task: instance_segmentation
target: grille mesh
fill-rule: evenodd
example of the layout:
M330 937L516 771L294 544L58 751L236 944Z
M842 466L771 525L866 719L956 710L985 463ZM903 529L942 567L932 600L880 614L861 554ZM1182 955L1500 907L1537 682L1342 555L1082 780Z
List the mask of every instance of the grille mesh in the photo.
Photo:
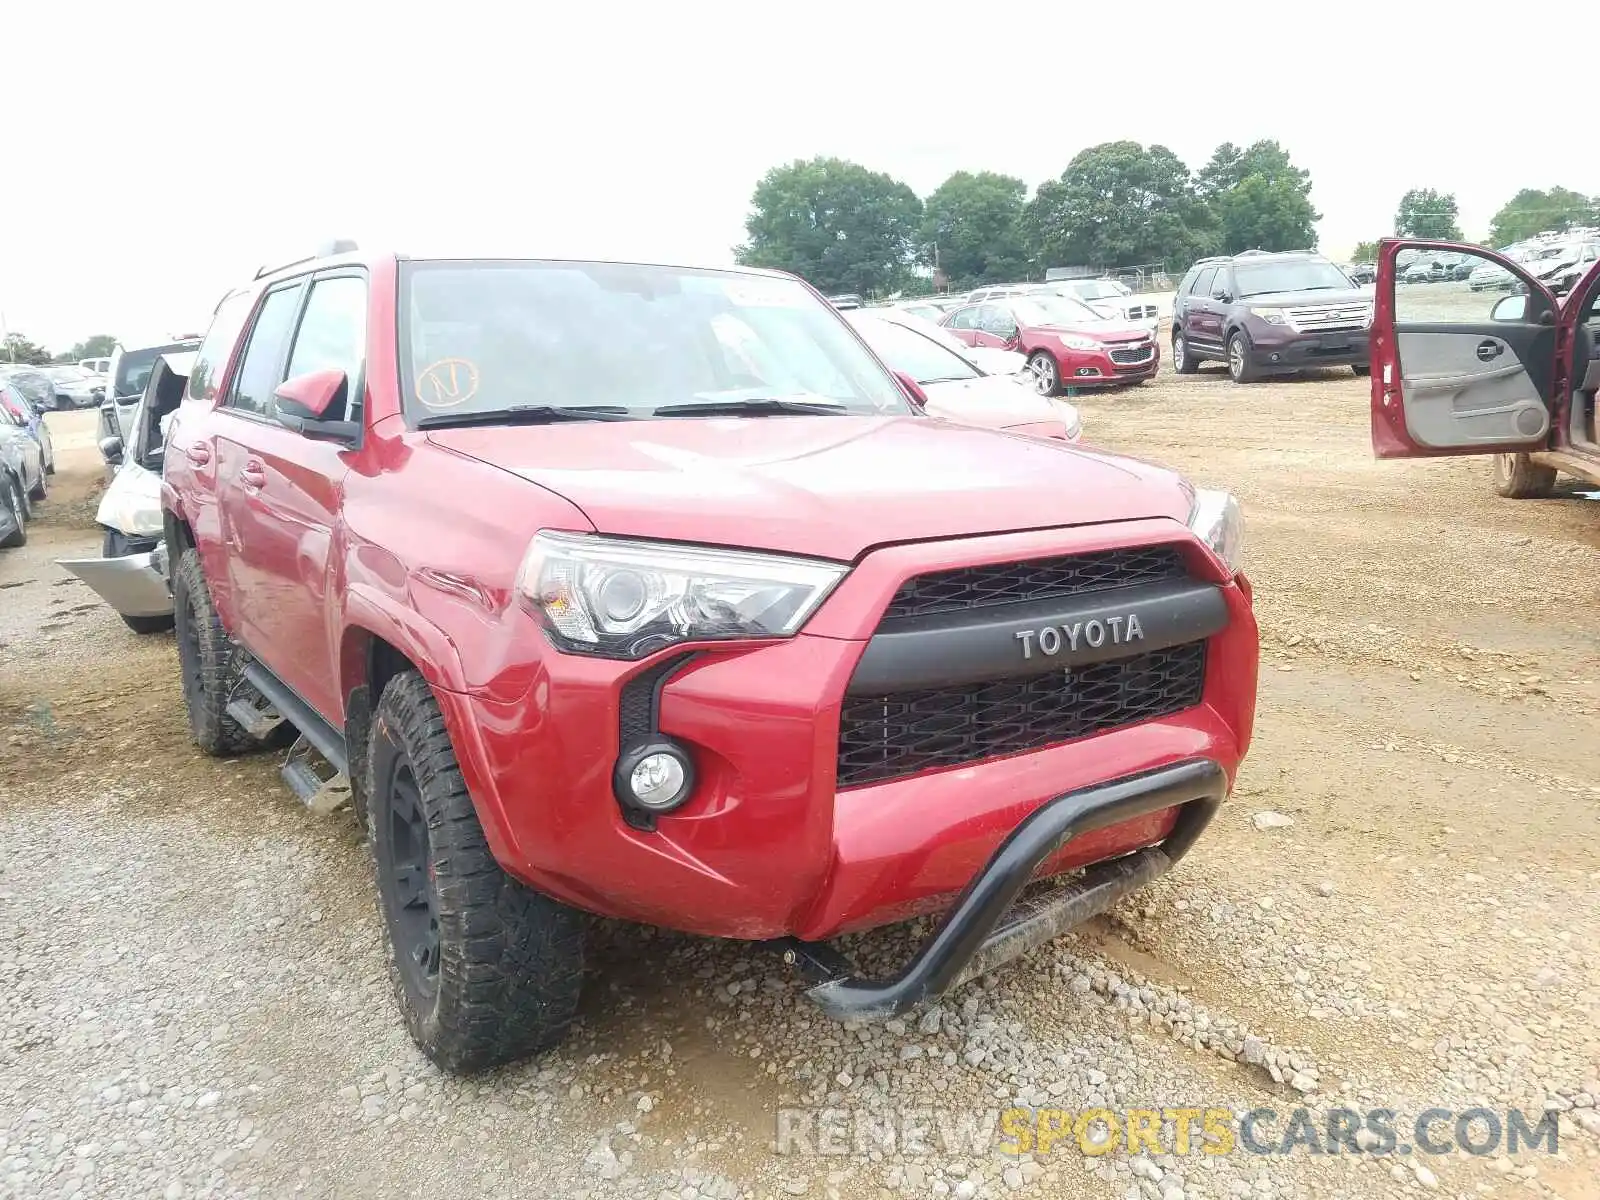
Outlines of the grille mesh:
M1196 642L1062 672L954 687L848 699L842 708L836 784L841 788L1037 749L1190 708L1201 701L1205 672L1205 642Z
M890 601L883 620L963 611L993 605L1067 597L1106 589L1185 578L1188 572L1177 546L1157 545L964 568L918 576L905 582Z

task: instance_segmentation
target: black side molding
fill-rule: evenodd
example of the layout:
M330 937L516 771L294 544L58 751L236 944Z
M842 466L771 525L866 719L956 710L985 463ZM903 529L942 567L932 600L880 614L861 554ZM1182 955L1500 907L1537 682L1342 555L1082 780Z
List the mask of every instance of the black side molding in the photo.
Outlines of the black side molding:
M1211 759L1193 759L1064 794L1046 802L1015 827L961 894L934 933L895 977L879 983L837 970L838 959L822 948L791 940L783 947L786 960L799 962L824 979L807 993L829 1015L839 1019L887 1019L927 1002L1057 936L1166 872L1189 850L1219 808L1227 792L1226 772ZM1079 881L1012 907L1041 864L1073 837L1174 806L1181 806L1175 826L1162 844L1091 867Z

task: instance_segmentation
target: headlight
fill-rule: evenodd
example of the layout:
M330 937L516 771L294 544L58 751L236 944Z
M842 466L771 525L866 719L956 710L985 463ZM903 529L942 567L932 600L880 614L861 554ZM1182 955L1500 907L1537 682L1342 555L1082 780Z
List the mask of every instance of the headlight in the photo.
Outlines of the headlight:
M637 659L678 642L783 637L794 634L848 570L843 564L676 544L633 541L583 534L541 532L532 540L515 583L519 595L543 620L554 644L564 652L618 659Z
M1283 309L1276 308L1251 308L1250 312L1265 323L1272 325L1284 326L1289 324L1287 316Z
M1100 352L1104 347L1096 340L1084 336L1067 334L1060 337L1061 344L1069 349L1084 352Z
M1233 575L1241 569L1244 538L1244 523L1241 509L1235 497L1229 492L1197 488L1188 522L1190 529L1211 548Z

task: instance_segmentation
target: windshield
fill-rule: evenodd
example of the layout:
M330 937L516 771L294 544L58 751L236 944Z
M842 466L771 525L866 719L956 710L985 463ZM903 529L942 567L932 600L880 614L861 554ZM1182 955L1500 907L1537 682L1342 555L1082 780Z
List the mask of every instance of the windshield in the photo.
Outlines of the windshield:
M1085 281L1068 285L1077 298L1087 301L1092 301L1104 299L1120 299L1123 294L1117 286L1108 281Z
M1295 260L1269 263L1249 264L1236 261L1234 270L1241 298L1270 293L1321 290L1351 290L1355 286L1332 262L1312 260Z
M414 417L492 413L515 406L619 406L635 417L650 417L657 407L685 403L773 398L825 401L859 414L911 412L900 387L845 328L842 317L795 280L712 270L622 264L493 260L439 260L403 264L401 283L401 361L406 409Z
M1078 299L1060 296L1035 296L1008 302L1013 314L1021 325L1034 326L1069 325L1104 322L1107 318Z
M929 336L880 317L862 315L851 322L871 348L891 369L903 372L923 385L976 378L981 374L965 358Z

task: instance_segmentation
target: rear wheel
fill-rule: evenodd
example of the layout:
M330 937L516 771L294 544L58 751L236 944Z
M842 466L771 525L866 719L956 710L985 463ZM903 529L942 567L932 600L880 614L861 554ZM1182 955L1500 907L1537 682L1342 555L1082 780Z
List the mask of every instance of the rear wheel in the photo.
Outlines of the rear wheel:
M255 746L258 742L225 712L229 699L240 678L246 655L229 639L212 602L197 549L185 549L173 569L174 614L183 691L193 739L205 754L218 757L232 756Z
M585 919L581 913L523 885L503 871L490 853L431 687L413 670L389 680L370 726L368 836L377 874L379 911L390 939L392 986L411 1036L431 1061L450 1071L471 1072L510 1062L555 1045L564 1036L576 1012L581 986Z
M1027 368L1031 375L1034 388L1040 395L1048 397L1054 396L1059 392L1061 383L1059 366L1053 356L1047 351L1041 350L1036 352L1027 360Z
M30 501L44 501L47 497L47 477L49 473L46 466L43 452L41 448L40 457L39 475L35 485L29 490L28 497Z
M1187 347L1186 339L1175 330L1172 335L1172 358L1174 370L1180 374L1195 374L1198 369L1198 361L1194 359Z
M1247 335L1241 330L1234 333L1229 337L1227 346L1229 377L1236 383L1251 383L1259 376L1251 359L1251 349Z
M1526 453L1503 453L1494 455L1493 472L1493 485L1497 495L1508 498L1540 498L1548 495L1554 486L1557 475L1557 469L1534 463Z

